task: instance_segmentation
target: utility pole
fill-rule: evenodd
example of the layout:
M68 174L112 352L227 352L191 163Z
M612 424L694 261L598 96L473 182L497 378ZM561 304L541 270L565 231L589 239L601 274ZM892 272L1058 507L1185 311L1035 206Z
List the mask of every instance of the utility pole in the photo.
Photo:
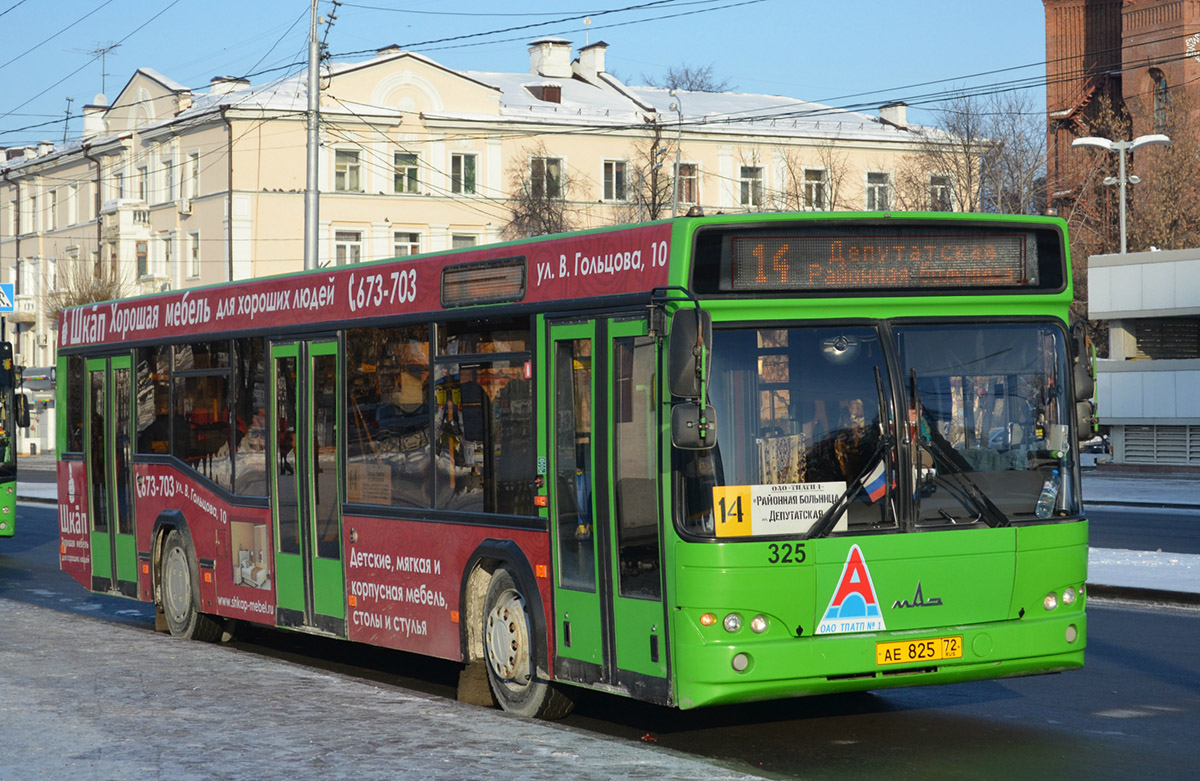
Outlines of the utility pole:
M319 43L317 35L318 15L318 0L311 0L309 50L307 88L308 93L306 159L306 186L304 202L304 270L315 270L318 266L318 223L319 207L318 176L319 154Z
M66 120L64 124L63 137L62 142L65 144L67 140L69 125L69 121L71 117L71 106L74 100L72 97L67 97Z

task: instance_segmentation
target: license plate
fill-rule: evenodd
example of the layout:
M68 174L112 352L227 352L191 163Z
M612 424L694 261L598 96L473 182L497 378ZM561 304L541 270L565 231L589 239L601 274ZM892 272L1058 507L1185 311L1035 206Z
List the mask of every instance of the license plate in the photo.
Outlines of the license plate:
M915 663L948 659L957 659L962 657L962 636L951 636L908 641L876 643L877 665L883 665L905 663Z

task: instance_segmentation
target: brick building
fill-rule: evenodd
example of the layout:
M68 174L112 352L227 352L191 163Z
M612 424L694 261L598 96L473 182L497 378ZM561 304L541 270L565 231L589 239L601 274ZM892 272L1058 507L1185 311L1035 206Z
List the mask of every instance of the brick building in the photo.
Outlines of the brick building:
M1185 95L1190 105L1200 105L1200 7L1200 0L1044 0L1046 23L1048 151L1050 182L1064 181L1059 172L1070 166L1072 139L1087 134L1088 123L1095 119L1102 97L1106 95L1114 108L1126 111L1132 119L1134 136L1158 131L1172 102Z

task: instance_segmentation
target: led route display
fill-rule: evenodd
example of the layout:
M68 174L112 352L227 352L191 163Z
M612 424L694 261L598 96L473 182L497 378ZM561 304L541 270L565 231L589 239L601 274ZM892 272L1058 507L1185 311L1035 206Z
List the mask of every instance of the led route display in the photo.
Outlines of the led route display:
M1036 287L1038 283L1037 243L1030 233L974 234L955 232L920 235L744 235L731 238L731 291L744 292L759 290L840 290L950 288Z

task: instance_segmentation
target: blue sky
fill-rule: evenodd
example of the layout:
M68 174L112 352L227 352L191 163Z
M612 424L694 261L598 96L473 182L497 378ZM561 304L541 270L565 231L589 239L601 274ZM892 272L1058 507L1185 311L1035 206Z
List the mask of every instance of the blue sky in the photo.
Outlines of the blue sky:
M1044 10L1041 0L1012 0L987 4L974 0L843 0L834 3L797 0L528 0L517 3L440 0L345 0L327 36L329 51L338 59L366 59L376 48L395 43L421 52L451 68L519 72L528 68L527 42L543 35L560 35L578 46L599 40L608 42L607 68L631 84L643 83L642 74L657 76L673 65L710 66L740 91L775 94L858 108L945 91L950 88L1040 80L1045 74ZM0 147L62 139L68 98L74 98L69 133L79 135L81 108L101 91L101 62L92 52L119 43L104 59L105 91L112 99L138 67L149 67L199 91L218 75L239 76L274 69L250 79L255 83L304 68L309 0L0 0L0 37L6 44L0 56ZM1044 87L1029 91L1036 110L1044 108ZM519 27L511 32L465 38L461 36ZM323 15L332 8L331 0L319 0ZM969 75L1030 66L970 79ZM567 19L590 13L590 30L581 19Z

